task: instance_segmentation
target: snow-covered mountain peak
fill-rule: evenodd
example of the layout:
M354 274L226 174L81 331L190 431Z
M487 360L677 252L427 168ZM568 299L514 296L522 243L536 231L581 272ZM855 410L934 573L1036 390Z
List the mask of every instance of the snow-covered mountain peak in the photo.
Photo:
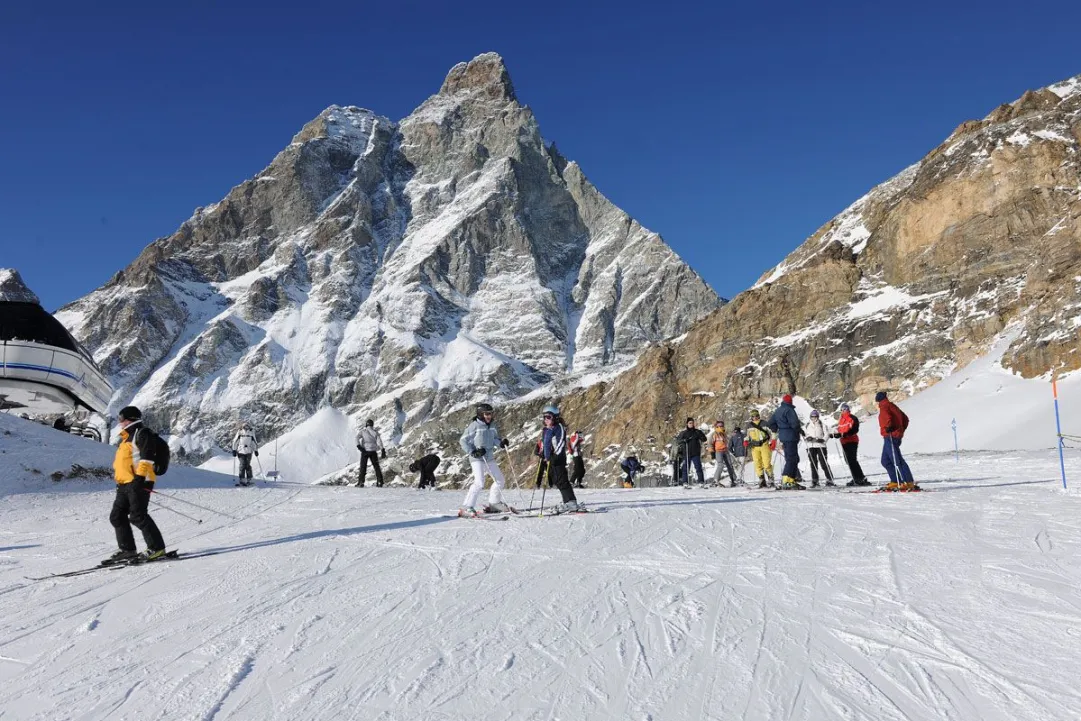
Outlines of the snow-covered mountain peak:
M546 145L532 111L516 102L502 58L488 53L451 70L441 92L429 98L399 124L355 106L332 106L308 123L259 175L235 187L223 201L199 210L173 235L152 244L108 285L66 308L58 315L94 353L119 390L116 401L153 409L155 426L171 433L182 449L202 456L224 442L236 418L250 418L270 432L286 432L327 406L364 418L375 417L392 438L473 399L509 400L576 373L627 366L648 343L679 334L721 301L662 241L609 202L579 171Z
M1048 89L1057 95L1063 100L1069 99L1081 94L1081 74L1052 85Z
M39 298L27 286L16 269L0 268L0 302L22 302L40 304Z

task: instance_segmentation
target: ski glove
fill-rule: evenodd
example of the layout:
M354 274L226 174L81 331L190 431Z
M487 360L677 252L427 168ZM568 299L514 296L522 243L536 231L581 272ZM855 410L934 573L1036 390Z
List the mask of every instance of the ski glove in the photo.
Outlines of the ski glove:
M776 439L769 441L769 444L771 451L775 451L777 446L777 442Z
M256 457L259 457L259 453L257 450L253 452Z
M840 433L833 433L829 435L831 436L830 437L834 439L838 439L841 437Z
M711 452L711 458L712 460L716 460L716 452Z
M232 455L234 458L237 457L238 454L236 450L233 450L232 453Z
M471 454L472 457L478 459L484 458L486 455L486 448L476 448Z
M508 448L510 444L508 439L505 438L500 441L500 446L504 449Z
M357 444L357 446L356 446L358 450L363 451L361 444ZM235 456L235 453L234 454Z
M387 454L385 449L382 449L381 452L381 457L384 461L387 457Z

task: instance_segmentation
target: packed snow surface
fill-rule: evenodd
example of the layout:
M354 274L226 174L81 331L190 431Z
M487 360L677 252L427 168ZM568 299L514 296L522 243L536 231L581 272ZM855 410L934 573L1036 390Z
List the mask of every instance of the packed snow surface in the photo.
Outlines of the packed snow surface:
M938 719L1023 720L1076 719L1081 700L1075 678L1081 650L1081 495L1060 490L1057 455L1043 452L910 457L928 493L900 495L724 489L585 490L583 500L608 512L585 516L476 521L446 517L460 502L460 492L267 484L240 490L220 475L177 467L159 482L163 503L204 520L201 524L160 508L151 509L169 544L199 558L34 582L25 578L92 565L115 546L107 519L113 493L109 480L48 480L53 469L107 463L112 449L0 414L0 714L5 719L724 719ZM1072 452L1067 471L1081 485L1081 454ZM507 499L526 506L529 495L511 491Z

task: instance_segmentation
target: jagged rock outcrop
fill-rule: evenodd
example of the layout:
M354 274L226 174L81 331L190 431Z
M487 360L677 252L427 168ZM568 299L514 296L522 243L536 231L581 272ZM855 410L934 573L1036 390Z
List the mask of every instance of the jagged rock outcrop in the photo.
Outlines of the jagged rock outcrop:
M1011 341L1003 365L1026 377L1081 368L1081 75L998 108L984 120L966 122L926 158L879 186L820 229L754 286L694 326L679 343L664 343L645 352L634 368L609 383L568 395L563 401L568 417L596 432L598 446L667 438L688 415L743 421L751 404L775 403L781 393L796 391L829 410L842 401L858 401L867 410L877 389L888 389L902 399L982 355L1004 333Z
M40 304L38 297L26 285L18 271L14 269L0 268L0 302L20 302Z
M720 304L718 297L663 242L605 199L577 167L544 142L531 110L518 102L501 57L490 53L454 67L438 92L398 124L363 108L332 106L306 125L262 173L236 187L219 203L199 209L175 234L155 242L107 284L57 314L90 350L118 389L117 404L135 399L181 451L199 457L224 440L238 417L252 418L269 434L286 430L327 404L378 420L392 438L475 398L507 400L585 372L624 367L648 344L680 334Z

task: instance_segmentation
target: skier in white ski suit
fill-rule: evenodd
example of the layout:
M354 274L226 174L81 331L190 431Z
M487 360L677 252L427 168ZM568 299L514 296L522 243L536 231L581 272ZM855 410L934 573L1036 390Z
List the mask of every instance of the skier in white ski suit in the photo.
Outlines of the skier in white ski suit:
M376 487L383 487L383 476L379 461L379 455L386 459L386 451L379 432L374 428L374 419L368 419L363 428L359 431L356 439L357 447L361 454L358 476L358 487L364 487L368 462L372 464L376 477Z
M480 494L484 487L486 474L494 480L489 492L489 502L485 510L491 512L504 512L510 510L503 500L502 491L506 481L494 456L495 447L508 447L510 442L500 437L498 429L493 423L494 411L491 405L483 402L476 406L477 415L464 431L460 439L460 447L469 457L474 479L459 510L459 515L472 515L476 513L476 504Z
M235 435L232 444L233 456L239 459L240 463L238 478L238 484L247 486L251 485L253 477L251 462L252 455L258 456L258 445L256 437L249 423L245 422Z

